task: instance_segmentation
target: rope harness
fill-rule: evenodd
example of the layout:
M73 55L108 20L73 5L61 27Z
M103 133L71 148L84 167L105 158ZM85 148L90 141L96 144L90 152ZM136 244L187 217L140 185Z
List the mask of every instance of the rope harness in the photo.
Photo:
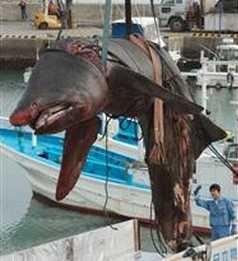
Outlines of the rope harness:
M163 101L160 99L156 98L154 104L154 114L153 112L154 117L153 121L154 125L154 137L155 143L151 151L149 158L150 158L150 162L157 164L164 162L165 162L165 158L164 137L164 112ZM161 86L162 84L162 65L160 59L158 55L146 40L141 36L134 35L130 35L129 40L143 50L150 59L152 63L153 69L153 76L154 80L157 84Z
M73 55L79 56L84 59L92 63L93 64L105 75L105 69L101 61L100 55L101 47L96 44L90 43L83 43L82 41L76 40L77 41L72 41L67 43L64 47L64 50L69 53Z

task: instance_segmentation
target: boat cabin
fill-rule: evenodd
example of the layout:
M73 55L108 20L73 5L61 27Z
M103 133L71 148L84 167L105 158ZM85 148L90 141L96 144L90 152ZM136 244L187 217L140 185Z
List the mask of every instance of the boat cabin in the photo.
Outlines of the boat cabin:
M235 44L233 38L224 38L221 44L216 47L218 48L216 48L219 59L220 60L225 61L234 60L238 61L238 44Z

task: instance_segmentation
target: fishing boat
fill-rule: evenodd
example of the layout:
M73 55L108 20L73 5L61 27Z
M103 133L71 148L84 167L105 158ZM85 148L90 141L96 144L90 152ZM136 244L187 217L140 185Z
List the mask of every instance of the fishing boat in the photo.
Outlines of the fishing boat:
M0 151L7 156L16 162L27 171L27 177L32 187L34 194L39 197L55 203L60 206L73 208L90 212L103 214L105 209L109 212L121 216L137 218L144 222L151 222L154 217L154 213L150 214L151 198L151 193L147 167L142 160L143 156L143 144L135 136L134 128L138 128L138 125L133 121L120 119L113 127L109 128L109 135L106 139L107 150L105 147L105 140L98 140L91 149L84 167L80 178L72 192L62 201L58 202L55 199L55 193L59 172L63 148L64 139L63 134L58 136L50 135L35 136L30 129L14 129L4 118L4 124L0 124ZM209 198L208 189L210 184L216 182L219 176L219 182L224 189L222 194L231 199L237 206L237 186L238 182L234 182L231 172L225 168L213 155L204 153L200 159L198 160L196 178L193 179L193 186L202 185L202 190L201 194L202 198ZM209 231L208 213L204 210L195 206L192 198L192 212L194 229L204 233ZM237 157L238 145L233 145L228 148L227 159L231 156L234 163L237 163ZM130 124L126 130L124 126Z
M204 50L201 51L200 59L201 69L189 72L182 72L185 78L195 78L197 86L202 86L203 88L212 87L219 89L222 88L227 88L231 89L234 88L238 88L238 44L235 43L233 38L223 38L221 43L217 45L215 51L205 48L209 52L211 57L204 56Z
M238 88L238 44L235 44L233 38L224 38L220 44L216 47L216 51L212 59L205 57L203 52L201 52L201 57L200 59L202 67L198 74L198 80L197 84L200 85L206 84L208 86L212 86L216 88L220 88L224 87L229 88Z

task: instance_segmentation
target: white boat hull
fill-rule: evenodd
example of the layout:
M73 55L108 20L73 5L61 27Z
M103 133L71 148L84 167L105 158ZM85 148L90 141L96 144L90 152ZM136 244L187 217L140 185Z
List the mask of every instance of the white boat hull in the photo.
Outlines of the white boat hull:
M149 189L143 189L125 185L108 182L108 196L107 211L118 215L136 218L149 223L153 220L154 214L152 210L152 218L150 214L151 194ZM4 145L0 144L1 152L22 166L27 172L28 178L32 186L33 192L42 196L52 201L56 202L55 197L55 193L59 170L58 167L50 166L44 163L26 155L18 152ZM75 187L65 199L57 203L62 205L80 209L91 210L98 212L104 213L105 193L105 182L97 179L88 177L82 174L79 180ZM207 212L202 209L195 206L193 201L192 203L192 212L194 228L199 230L202 232L207 232L209 228L208 217Z

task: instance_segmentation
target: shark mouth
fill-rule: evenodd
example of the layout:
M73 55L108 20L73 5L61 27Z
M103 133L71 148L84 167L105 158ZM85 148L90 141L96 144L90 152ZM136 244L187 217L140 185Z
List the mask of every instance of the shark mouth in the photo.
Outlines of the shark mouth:
M37 134L50 133L56 133L62 131L67 127L72 125L73 124L73 120L71 120L70 114L76 109L71 105L59 104L61 105L56 105L52 107L46 109L42 111L39 114L30 125L35 131Z
M40 109L40 107L33 103L28 109L18 110L11 115L10 120L11 124L15 126L23 126L28 124L34 129L36 134L48 134L60 132L80 122L86 121L93 117L90 111L90 106L85 106L74 104L68 104L62 103L64 104L58 104L45 107L44 109Z

